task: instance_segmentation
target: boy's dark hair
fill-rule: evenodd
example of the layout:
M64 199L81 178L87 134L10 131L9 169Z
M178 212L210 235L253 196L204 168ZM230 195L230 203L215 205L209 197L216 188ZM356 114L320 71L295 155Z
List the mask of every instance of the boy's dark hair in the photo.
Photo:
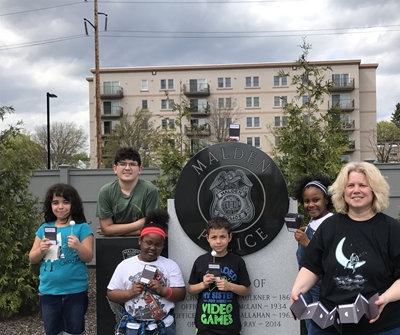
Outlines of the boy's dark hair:
M167 233L168 229L168 224L170 217L167 211L163 209L155 209L148 212L145 218L144 228L147 227L157 227L163 230Z
M303 194L304 190L307 184L312 181L317 181L319 182L328 189L332 184L332 182L328 176L321 174L314 174L312 175L307 175L300 178L294 182L294 185L292 198L302 204L304 203ZM328 192L325 197L329 200L328 201L327 207L329 211L333 210L333 204L331 198L331 197ZM306 188L311 187L319 187L315 185L310 185Z
M52 206L51 206L53 199L53 195L55 195L63 198L71 203L71 217L77 224L80 223L87 222L85 217L84 212L83 204L81 198L75 188L70 185L61 183L58 183L53 185L47 190L44 201L43 205L43 209L44 217L45 222L51 222L57 219L52 210Z
M222 217L214 217L207 222L206 229L208 235L210 231L210 229L226 229L229 235L230 233L231 235L232 228L231 224L226 218Z
M119 162L126 159L131 159L129 160L136 161L141 167L141 159L140 155L138 151L130 147L122 147L117 151L115 155L114 164L117 165L118 163Z

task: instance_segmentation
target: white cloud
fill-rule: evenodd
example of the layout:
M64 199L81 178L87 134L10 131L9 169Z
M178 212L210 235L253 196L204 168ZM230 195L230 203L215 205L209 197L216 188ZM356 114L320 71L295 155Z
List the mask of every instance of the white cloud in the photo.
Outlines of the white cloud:
M363 63L379 63L377 74L377 93L378 119L388 119L400 99L395 87L399 87L400 64L397 60L400 41L400 3L396 0L361 0L357 1L331 0L282 1L277 2L215 3L187 3L99 3L99 11L108 13L108 32L103 32L104 16L99 15L100 37L100 67L118 67L164 65L238 63L292 61L298 58L301 51L298 47L302 42L301 36L307 36L307 42L313 45L309 60L361 59ZM0 100L0 106L14 106L16 112L0 124L0 129L22 118L28 130L33 131L34 127L46 123L46 92L57 94L58 99L51 99L51 120L64 121L73 120L89 132L88 86L85 77L91 76L90 69L94 67L94 53L93 28L88 24L89 36L84 36L83 18L93 22L93 3L72 3L65 0L32 2L27 0L3 0L0 12ZM206 36L216 37L216 32L229 32L225 38L198 38L184 32L214 32ZM22 48L7 49L3 47L38 41L43 44ZM251 32L264 31L256 35L263 37L230 38L241 34L236 32ZM377 27L362 33L360 29L353 29L349 35L344 28ZM50 42L51 39L73 37L60 42ZM159 38L172 35L161 33L173 31L175 38ZM12 16L4 14L23 12ZM145 31L159 31L152 34Z

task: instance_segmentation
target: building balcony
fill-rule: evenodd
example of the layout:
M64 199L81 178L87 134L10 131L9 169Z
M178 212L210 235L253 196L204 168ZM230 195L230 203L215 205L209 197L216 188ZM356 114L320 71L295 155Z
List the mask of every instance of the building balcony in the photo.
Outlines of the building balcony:
M113 127L105 126L103 131L102 136L103 138L115 132L115 128Z
M354 111L355 107L355 103L354 99L343 99L336 101L335 99L334 103L332 100L328 101L328 109L330 109L336 106L338 106L341 110L345 112L349 112Z
M209 115L210 113L210 107L207 103L207 106L190 106L189 109L190 114L193 114L193 116L205 115Z
M349 146L347 150L345 151L348 152L354 152L355 150L355 140L350 140L349 142Z
M342 128L343 130L350 131L354 131L355 129L355 120L350 120L346 121L343 121Z
M123 116L123 107L120 106L114 107L107 106L102 108L101 115L102 118L105 119L119 118Z
M190 136L202 136L200 137L206 136L210 136L211 132L210 127L208 124L204 124L199 126L195 125L185 125L184 127L185 135Z
M103 99L118 99L123 98L123 88L120 86L101 86L100 89L100 98Z
M354 78L350 78L346 79L341 79L338 81L333 81L334 86L332 87L331 92L340 92L353 91L355 88L355 82Z
M191 96L189 97L200 96L209 96L210 94L210 88L209 84L199 83L196 85L183 85L183 91L185 96Z

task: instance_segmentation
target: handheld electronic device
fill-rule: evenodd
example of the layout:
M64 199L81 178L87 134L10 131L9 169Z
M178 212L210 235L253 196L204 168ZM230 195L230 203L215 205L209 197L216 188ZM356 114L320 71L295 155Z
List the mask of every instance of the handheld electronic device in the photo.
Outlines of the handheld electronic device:
M238 124L230 124L229 127L229 139L233 139L239 141L240 139L240 125Z
M156 267L149 265L146 264L143 269L141 277L140 282L144 282L142 283L147 284L150 280L154 279L157 269Z
M44 227L44 230L45 238L48 238L50 243L52 243L54 245L58 244L57 243L57 228L55 227Z

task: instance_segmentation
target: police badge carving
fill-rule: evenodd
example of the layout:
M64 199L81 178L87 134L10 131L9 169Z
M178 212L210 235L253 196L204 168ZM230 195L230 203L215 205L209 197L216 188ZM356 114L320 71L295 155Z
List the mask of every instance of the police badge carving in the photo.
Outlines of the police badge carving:
M228 248L239 255L247 255L262 249L276 237L284 224L284 218L288 211L289 199L285 181L281 172L273 159L259 149L247 144L238 142L224 142L207 147L192 157L183 168L178 181L175 194L175 209L177 217L181 226L190 239L199 246L206 250L211 250L206 238L206 224L211 218L219 216L225 217L231 224L232 230L232 238Z
M210 211L210 217L222 216L229 220L232 226L232 230L239 227L243 223L249 222L253 219L255 212L254 205L250 196L251 189L253 185L242 170L238 170L234 171L223 171L218 174L210 188L213 194L213 200Z

